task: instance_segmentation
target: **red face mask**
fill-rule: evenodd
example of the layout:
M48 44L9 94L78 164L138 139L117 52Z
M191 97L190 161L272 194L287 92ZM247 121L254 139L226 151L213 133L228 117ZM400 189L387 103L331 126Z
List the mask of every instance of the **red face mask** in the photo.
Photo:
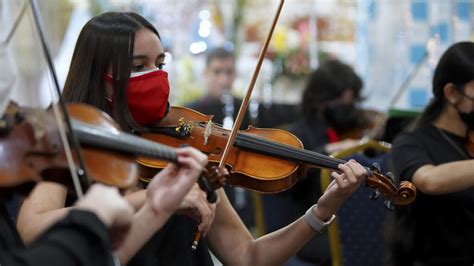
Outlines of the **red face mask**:
M129 79L127 87L127 93L128 107L133 118L139 125L143 126L160 121L165 116L167 112L169 93L170 89L168 79L168 73L162 70L157 69L155 70L136 73L133 73ZM104 77L108 81L112 81L112 78L109 74Z

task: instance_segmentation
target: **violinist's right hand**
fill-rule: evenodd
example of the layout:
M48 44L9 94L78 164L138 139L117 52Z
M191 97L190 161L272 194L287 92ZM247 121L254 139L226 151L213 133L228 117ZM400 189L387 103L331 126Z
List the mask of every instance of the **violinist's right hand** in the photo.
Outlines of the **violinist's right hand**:
M219 202L219 197L215 203L209 203L206 197L206 194L196 183L191 190L186 196L182 202L177 212L179 214L185 215L193 219L199 223L198 230L204 236L206 236L214 220L216 207Z
M121 244L129 230L131 224L134 211L132 207L119 193L117 188L110 187L100 184L93 184L83 198L76 203L76 209L89 211L95 213L97 216L104 224L108 228L112 243L115 248L121 245Z
M153 207L156 212L163 212L171 214L176 211L179 214L186 215L200 223L199 230L206 235L213 221L216 205L208 203L206 197L206 193L201 190L197 184L197 180L208 162L207 156L193 147L185 147L176 149L178 157L178 165L171 163L154 177L148 187L148 201L151 199Z

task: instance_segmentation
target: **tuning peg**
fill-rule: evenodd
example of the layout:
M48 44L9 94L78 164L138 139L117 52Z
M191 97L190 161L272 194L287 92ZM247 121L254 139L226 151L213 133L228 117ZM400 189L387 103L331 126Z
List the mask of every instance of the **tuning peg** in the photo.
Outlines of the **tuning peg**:
M389 200L385 200L385 206L387 209L392 211L393 209L394 211L394 206L393 202Z
M375 162L374 162L371 167L371 170L375 170L380 173L381 171L381 167L379 163Z
M386 175L390 178L393 183L395 183L395 177L393 173L391 172L387 172Z
M369 199L374 200L378 199L380 195L380 193L378 189L376 189L369 195Z

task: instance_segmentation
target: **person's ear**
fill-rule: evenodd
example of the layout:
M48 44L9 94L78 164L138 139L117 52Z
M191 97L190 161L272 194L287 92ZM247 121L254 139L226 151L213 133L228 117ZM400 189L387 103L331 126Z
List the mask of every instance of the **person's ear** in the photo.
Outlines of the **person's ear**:
M450 103L454 105L458 103L461 95L460 94L456 87L453 83L448 83L444 86L443 90L444 96L446 100Z
M355 98L354 91L350 88L346 88L343 92L340 98L344 104L350 104L354 102Z

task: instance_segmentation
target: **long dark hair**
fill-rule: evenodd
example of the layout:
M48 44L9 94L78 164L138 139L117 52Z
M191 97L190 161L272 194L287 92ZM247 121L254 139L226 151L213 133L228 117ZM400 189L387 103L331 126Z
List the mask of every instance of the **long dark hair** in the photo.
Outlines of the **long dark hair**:
M322 106L329 101L339 98L347 88L353 90L355 98L359 98L363 83L362 81L350 66L335 59L331 59L322 63L317 70L311 73L303 94L302 103L302 114L306 120L310 121L314 118L315 114L319 114Z
M136 32L144 27L152 31L160 38L158 31L144 18L135 13L108 12L93 18L86 24L79 35L71 63L63 94L66 101L86 103L109 112L124 130L145 130L133 120L129 111L125 92L131 71L135 36ZM107 105L104 76L110 67L114 78L112 84L114 93L112 106Z
M433 123L437 119L444 109L446 102L443 90L446 84L450 83L454 84L456 89L462 91L466 83L474 80L474 42L459 42L448 48L441 58L435 70L432 84L433 94L433 98L425 109L418 122L418 125L425 125Z

